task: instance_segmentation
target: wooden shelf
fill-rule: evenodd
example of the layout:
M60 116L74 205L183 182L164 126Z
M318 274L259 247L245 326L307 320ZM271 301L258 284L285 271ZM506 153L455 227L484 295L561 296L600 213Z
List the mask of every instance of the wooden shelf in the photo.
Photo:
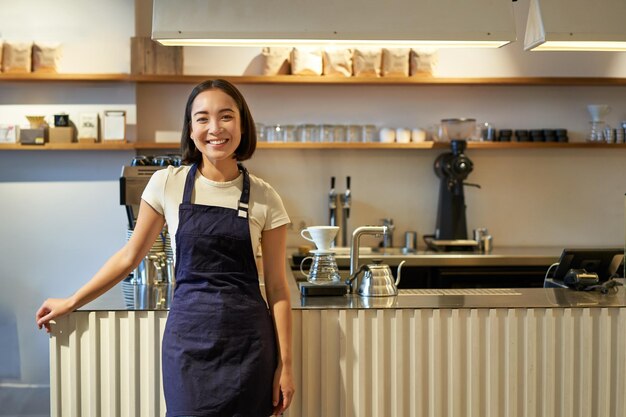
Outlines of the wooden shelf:
M263 76L169 75L106 74L26 73L20 74L0 73L0 82L61 82L144 83L151 84L198 83L211 78L224 78L235 84L302 85L312 84L317 85L442 85L509 86L626 86L626 78L574 77L524 77L460 78L440 78L429 76L372 78L368 77L299 76L293 75ZM76 143L35 145L7 144L0 144L0 151L20 150L73 151L162 150L178 151L179 143L156 143L147 141L132 143L110 143L80 144ZM448 149L450 144L429 142L404 144L392 143L275 143L259 142L258 149L352 149L357 150L414 149L418 150L439 149ZM547 149L551 148L566 149L575 149L626 148L625 144L570 143L504 142L468 142L468 149Z
M0 151L88 151L145 150L164 150L179 151L179 144L159 143L140 142L138 143L108 143L80 144L76 143L58 144L32 145L10 144L0 144ZM443 143L427 142L402 144L396 143L276 143L259 142L257 148L262 149L284 150L289 149L332 149L374 150L411 149L419 150L440 149L449 149L449 143ZM609 148L626 149L626 144L586 143L554 143L532 142L468 142L468 149L477 150L506 149L605 149Z
M76 74L54 73L0 73L0 82L131 82L130 74Z
M196 84L208 79L222 78L236 84L306 85L304 84L327 85L456 85L533 86L613 86L626 85L626 78L580 77L510 77L466 78L443 78L428 76L400 77L350 77L285 75L271 76L249 75L240 76L198 75L147 75L125 74L69 74L47 73L26 73L22 74L0 73L0 82L124 82L147 83L191 83Z
M179 143L160 143L144 141L145 142L135 142L134 145L135 149L139 150L148 149L154 149L177 150L181 147Z
M2 144L0 144L0 151L9 151L13 150L24 151L106 151L129 150L135 150L135 143L55 143L53 144L47 143L43 145Z
M264 149L369 149L384 150L387 149L414 149L418 150L439 149L449 149L450 143L435 142L429 141L418 143L313 143L274 143L260 142L257 148ZM553 148L564 149L586 148L587 149L614 148L626 149L626 144L590 143L583 142L579 143L534 142L468 142L468 149L482 150L497 149L549 149Z
M296 85L300 84L353 85L495 85L511 86L520 85L524 86L537 85L552 86L556 85L571 86L577 85L584 86L607 86L626 85L626 78L574 77L501 77L479 78L441 78L429 76L399 77L351 77L283 75L273 76L241 76L189 75L133 75L129 77L134 81L140 83L198 83L211 78L223 78L235 84L275 84Z

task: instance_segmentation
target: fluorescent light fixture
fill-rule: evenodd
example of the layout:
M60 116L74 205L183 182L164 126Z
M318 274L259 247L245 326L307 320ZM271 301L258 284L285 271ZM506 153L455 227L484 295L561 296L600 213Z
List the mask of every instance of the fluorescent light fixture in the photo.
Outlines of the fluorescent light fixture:
M384 1L374 0L154 0L152 38L164 45L223 46L315 46L429 48L498 48L515 40L515 27L511 0L400 0Z
M626 0L530 0L529 12L525 35L524 49L535 51L626 51Z
M230 46L263 47L267 46L282 47L304 46L319 47L321 48L329 46L344 47L360 47L409 48L417 46L427 48L461 48L465 47L492 48L497 48L506 45L510 41L425 41L379 40L368 41L362 40L352 40L330 41L319 39L314 40L296 39L214 39L197 38L199 39L157 39L158 42L166 46Z

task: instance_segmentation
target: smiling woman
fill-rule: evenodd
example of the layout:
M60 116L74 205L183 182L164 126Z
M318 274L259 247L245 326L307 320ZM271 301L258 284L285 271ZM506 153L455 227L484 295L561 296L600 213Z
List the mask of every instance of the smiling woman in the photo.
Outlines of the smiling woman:
M162 382L168 417L192 415L214 416L235 415L246 417L280 414L290 405L294 393L291 338L291 308L285 269L286 225L289 219L280 198L271 186L248 172L239 162L251 158L256 146L254 123L245 100L234 86L223 80L205 81L194 88L187 102L181 144L185 166L168 168L155 172L143 193L139 214L132 236L125 246L109 260L91 280L68 299L47 299L36 314L37 324L51 330L51 320L66 314L99 296L125 277L143 259L165 223L174 239L176 285L162 340ZM263 250L263 268L265 299L261 296L255 257L260 245Z

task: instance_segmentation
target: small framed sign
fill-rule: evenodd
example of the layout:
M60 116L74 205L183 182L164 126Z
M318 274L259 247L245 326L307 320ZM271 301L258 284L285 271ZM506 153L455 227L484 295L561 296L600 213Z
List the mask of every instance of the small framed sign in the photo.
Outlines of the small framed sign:
M81 113L79 118L79 122L77 130L77 137L79 142L97 142L99 135L99 117L98 113Z
M0 143L8 144L11 143L16 143L19 136L19 125L4 124L0 124Z
M102 139L103 142L111 141L122 142L126 141L125 135L126 121L126 111L120 110L110 110L104 112L103 134Z

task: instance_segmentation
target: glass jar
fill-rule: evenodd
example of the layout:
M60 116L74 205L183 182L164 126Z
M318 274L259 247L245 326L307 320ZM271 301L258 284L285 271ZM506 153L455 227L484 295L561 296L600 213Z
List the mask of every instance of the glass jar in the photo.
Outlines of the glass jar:
M377 129L375 125L364 125L363 127L362 138L363 142L375 142L377 139Z
M361 142L362 140L363 127L359 125L349 125L347 128L347 141L350 142Z
M346 142L347 137L346 134L346 126L342 125L334 125L333 134L333 141L336 142Z
M266 140L266 126L262 123L255 123L256 132L257 136L257 141L262 142Z
M496 141L496 132L495 128L493 124L488 122L484 122L477 125L477 141Z
M332 125L322 124L319 128L319 136L320 142L333 142L334 140L334 126Z
M299 126L298 125L297 137L298 142L312 142L319 141L319 126L312 124L304 124Z
M284 140L283 131L283 127L279 124L275 124L277 125L271 125L266 127L266 138L267 142L283 142Z
M283 141L286 142L295 142L296 140L296 127L293 125L284 125L283 128Z

